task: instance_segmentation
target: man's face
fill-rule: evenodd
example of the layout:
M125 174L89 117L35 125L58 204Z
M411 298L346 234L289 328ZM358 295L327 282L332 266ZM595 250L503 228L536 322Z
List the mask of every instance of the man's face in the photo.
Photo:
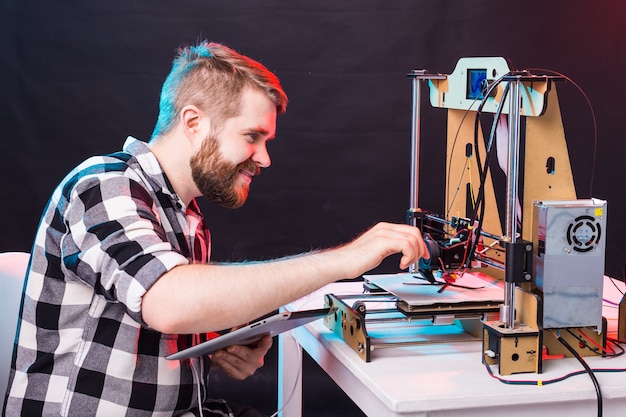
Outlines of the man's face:
M239 115L225 120L221 129L216 135L208 135L203 142L200 149L190 160L193 180L200 193L213 202L224 207L233 208L241 207L246 201L252 177L260 173L260 168L270 167L271 161L266 148L267 141L274 138L276 127L276 107L265 94L257 91L248 89L242 93L241 102L241 111Z

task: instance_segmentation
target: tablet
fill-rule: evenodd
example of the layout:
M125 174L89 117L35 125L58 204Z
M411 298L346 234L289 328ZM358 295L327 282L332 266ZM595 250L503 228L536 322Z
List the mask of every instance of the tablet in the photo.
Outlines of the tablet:
M329 308L297 311L294 312L284 311L256 321L248 325L173 354L166 356L167 360L178 360L207 355L219 350L235 345L249 345L261 339L266 335L275 336L323 317L328 314Z

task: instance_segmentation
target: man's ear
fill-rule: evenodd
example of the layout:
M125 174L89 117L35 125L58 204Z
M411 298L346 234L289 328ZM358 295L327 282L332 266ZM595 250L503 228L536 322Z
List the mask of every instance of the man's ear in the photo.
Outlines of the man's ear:
M193 105L187 105L181 109L180 118L181 126L186 135L190 138L195 138L200 131L200 121L203 114L200 109Z

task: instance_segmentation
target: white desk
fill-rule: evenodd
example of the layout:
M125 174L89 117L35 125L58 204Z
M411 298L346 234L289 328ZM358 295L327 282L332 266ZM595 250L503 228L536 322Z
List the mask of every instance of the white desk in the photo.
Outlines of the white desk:
M482 342L466 342L380 349L373 352L371 362L366 363L339 337L325 327L323 321L320 320L279 337L279 409L294 391L281 414L287 417L302 416L301 376L302 347L352 400L369 416L421 416L506 417L541 415L567 411L567 417L592 417L597 415L597 403L594 385L586 373L552 384L540 386L505 384L489 376L482 362ZM626 372L596 372L603 396L603 417L622 417L626 415ZM549 380L583 369L576 359L545 360L543 374L530 373L506 376L507 380ZM303 309L321 307L324 294L359 293L362 288L360 283L340 283L331 285L289 307ZM615 358L585 357L591 368L626 369L626 355ZM616 324L617 308L606 306L604 315L609 318L609 334ZM605 292L612 301L619 302L621 296L611 283L605 283Z

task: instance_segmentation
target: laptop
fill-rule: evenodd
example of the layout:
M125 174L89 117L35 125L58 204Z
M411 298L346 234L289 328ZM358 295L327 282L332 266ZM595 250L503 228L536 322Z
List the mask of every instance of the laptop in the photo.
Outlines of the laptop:
M330 309L324 308L322 309L306 310L290 312L291 311L283 311L261 319L256 320L250 324L225 334L167 356L165 358L169 360L180 360L207 355L219 350L235 345L249 345L258 341L266 335L274 336L311 322L327 315Z

